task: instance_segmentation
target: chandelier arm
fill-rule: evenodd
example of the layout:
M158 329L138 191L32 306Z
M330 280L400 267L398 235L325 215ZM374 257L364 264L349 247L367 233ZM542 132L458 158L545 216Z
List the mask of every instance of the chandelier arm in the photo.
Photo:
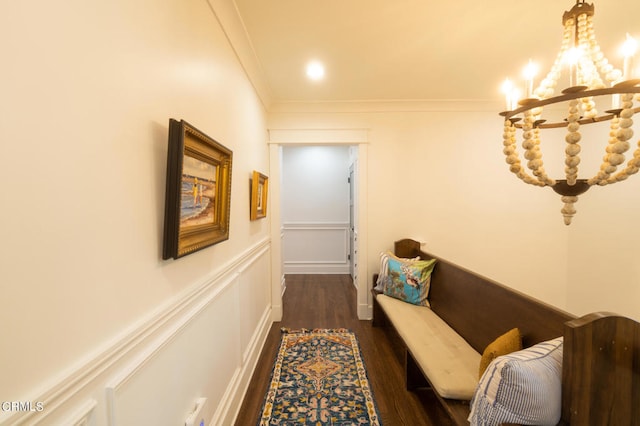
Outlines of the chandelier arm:
M544 99L525 99L520 101L521 107L510 111L504 111L498 114L508 119L516 116L519 114L531 109L568 101L589 96L594 97L606 95L633 93L640 94L640 87L636 86L640 84L640 80L629 80L631 81L621 83L612 87L588 90L571 91L572 88L565 90L562 95ZM591 121L604 121L600 119L594 119ZM610 119L612 115L608 115L606 119ZM623 84L628 82L628 85Z
M615 116L619 115L620 110L609 110L606 115L602 115L598 117L592 118L587 119L585 118L578 120L578 123L582 125L601 122L608 121L612 120ZM563 122L542 123L537 125L540 129L562 128L568 126L568 121L561 121ZM640 107L636 107L631 110L635 113L640 111ZM522 128L522 124L516 123L516 128L520 129Z

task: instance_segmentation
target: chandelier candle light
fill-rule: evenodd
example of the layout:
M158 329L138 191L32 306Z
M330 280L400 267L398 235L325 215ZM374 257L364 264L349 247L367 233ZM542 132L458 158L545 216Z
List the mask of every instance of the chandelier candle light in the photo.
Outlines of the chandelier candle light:
M627 160L625 154L630 148L630 141L633 136L633 115L640 110L634 103L640 102L640 74L632 62L637 49L637 42L628 35L622 50L624 57L623 70L615 69L604 56L595 38L593 25L594 5L578 0L572 9L564 13L562 21L564 28L561 49L550 71L534 90L534 81L538 67L530 60L524 71L526 81L525 98L520 99L521 93L509 79L502 85L506 98L506 111L500 113L504 118L504 152L511 171L526 183L538 186L549 186L560 195L564 205L561 211L568 226L576 212L574 205L578 200L578 196L594 185L605 185L621 181L640 171L640 139L632 157ZM609 121L609 138L604 149L605 153L600 169L589 179L578 179L582 136L580 132L581 126ZM565 179L554 179L548 176L544 168L540 146L541 130L566 128L565 145ZM562 104L568 106L568 114L560 119L550 120L544 108ZM526 167L521 164L516 145L516 133L522 132L524 156L527 161ZM555 92L563 72L568 85L558 96ZM603 113L598 113L598 107L602 109L605 101L608 105Z

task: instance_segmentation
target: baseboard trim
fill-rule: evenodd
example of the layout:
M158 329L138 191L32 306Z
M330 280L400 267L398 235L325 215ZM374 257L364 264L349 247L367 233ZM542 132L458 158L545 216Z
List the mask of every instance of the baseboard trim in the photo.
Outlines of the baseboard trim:
M371 320L373 317L373 307L367 304L358 304L357 315L358 315L358 319L363 320Z

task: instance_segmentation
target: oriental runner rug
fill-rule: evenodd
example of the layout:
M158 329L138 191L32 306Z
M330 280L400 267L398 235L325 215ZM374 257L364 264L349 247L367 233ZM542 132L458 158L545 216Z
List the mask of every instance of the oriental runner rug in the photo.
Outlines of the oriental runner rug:
M259 425L312 425L316 426L335 425L380 425L379 416L360 351L359 344L354 333L345 329L288 330L283 328L281 342L273 369L269 388L264 402Z

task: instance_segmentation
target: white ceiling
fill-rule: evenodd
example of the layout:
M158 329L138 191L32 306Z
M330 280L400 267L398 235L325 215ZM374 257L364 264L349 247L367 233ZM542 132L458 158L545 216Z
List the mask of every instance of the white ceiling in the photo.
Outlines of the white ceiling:
M576 1L566 0L516 1L512 0L452 1L406 0L234 0L272 100L276 102L297 101L418 100L467 99L490 100L501 99L500 84L508 76L519 80L521 69L530 58L539 63L543 73L547 72L560 48L562 33L562 13L572 8ZM623 41L627 32L640 40L640 0L607 0L595 2L595 36L609 61L621 68L618 45ZM326 78L320 82L310 82L303 73L306 62L312 59L324 61L326 68Z

